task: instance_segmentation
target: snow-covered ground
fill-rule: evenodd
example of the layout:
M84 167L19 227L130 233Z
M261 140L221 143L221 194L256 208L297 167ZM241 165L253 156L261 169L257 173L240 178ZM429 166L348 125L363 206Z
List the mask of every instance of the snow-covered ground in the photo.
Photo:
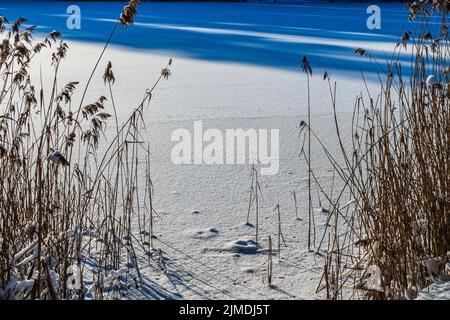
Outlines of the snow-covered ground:
M311 84L312 126L330 149L337 151L328 85L321 76L325 70L337 81L337 111L343 124L349 123L357 94L367 91L360 72L364 72L368 78L368 90L379 92L375 74L380 66L368 63L368 58L355 56L354 50L362 46L382 61L394 47L397 36L406 23L406 14L401 4L382 4L382 30L366 29L366 4L312 4L284 5L260 4L182 4L142 3L136 25L128 30L118 30L95 76L86 101L95 101L99 95L109 96L102 79L102 71L110 59L117 80L114 86L115 99L122 121L140 100L146 89L152 85L169 58L174 58L171 79L158 86L146 115L152 155L152 176L155 189L155 206L157 213L155 247L162 250L165 263L164 271L149 262L141 251L141 266L145 281L144 287L131 293L131 298L162 299L174 298L193 299L302 299L321 298L314 293L322 270L321 256L307 252L307 171L305 162L300 160L299 122L306 119L307 101L305 73L300 72L300 61L304 54L309 57L313 70ZM231 129L265 128L280 130L280 170L277 175L260 177L262 196L260 212L260 245L254 243L255 227L245 225L247 212L250 165L174 165L171 159L171 132L183 127L191 131L195 120L202 120L204 128ZM61 67L61 84L70 81L85 83L112 25L123 4L117 3L78 3L82 11L82 30L69 30L65 28L67 3L0 4L0 15L5 15L11 20L23 15L33 24L42 25L37 31L45 33L58 28L68 40L70 51L67 60ZM269 287L266 280L267 254L267 240L269 235L276 239L278 224L274 208L278 203L281 209L282 227L287 246L282 248L281 259L274 257L273 286ZM332 171L319 146L315 145L312 155L312 166L319 181L325 185L331 185ZM316 211L317 243L321 237L327 214ZM36 81L40 68L45 71L50 64L49 54L45 54L33 68ZM294 190L297 196L299 219L296 218L293 194ZM44 82L50 82L53 75L44 73ZM328 204L316 202L317 208Z
M428 288L420 292L418 296L418 300L450 300L450 281L441 281L439 280Z
M166 252L168 271L163 272L151 266L144 268L144 273L157 289L158 293L136 293L138 298L268 298L312 298L322 269L320 257L307 252L306 237L308 228L306 203L307 177L306 165L299 157L301 140L299 136L299 122L306 119L306 78L301 72L235 63L211 62L175 56L172 68L173 76L158 87L145 117L147 122L152 154L152 177L155 188L155 208L159 215L155 227L157 238L154 245ZM260 226L261 248L254 246L250 240L254 240L255 228L245 226L249 194L251 165L174 165L171 159L171 149L176 144L170 140L173 130L184 128L193 131L194 120L202 120L204 128L233 129L263 128L280 130L280 172L275 176L260 176L262 192ZM124 120L133 105L139 102L146 88L151 86L168 57L143 51L130 51L114 46L106 55L105 61L112 60L117 81L114 86L115 99ZM312 98L315 111L312 121L327 145L333 149L337 141L332 140L334 129L330 116L331 104L324 81L319 76L312 79ZM283 262L274 264L274 288L266 286L267 240L269 235L276 239L277 217L273 209L280 203L284 234L288 247L282 249ZM313 166L322 184L330 183L332 173L319 147L314 150ZM85 79L91 64L80 63L77 69L72 68L71 63L63 64L61 71L65 81ZM102 48L98 45L71 42L70 58L93 56ZM349 118L354 96L343 93L339 99L342 119ZM108 95L99 72L89 93L92 102L98 95ZM352 80L336 75L341 89L348 90L355 87ZM319 241L327 214L317 213L317 228ZM302 220L296 219L292 191L297 193L299 215ZM248 247L241 251L236 246L240 243L246 243ZM360 82L358 91L364 90L364 85ZM253 211L251 221L255 222Z

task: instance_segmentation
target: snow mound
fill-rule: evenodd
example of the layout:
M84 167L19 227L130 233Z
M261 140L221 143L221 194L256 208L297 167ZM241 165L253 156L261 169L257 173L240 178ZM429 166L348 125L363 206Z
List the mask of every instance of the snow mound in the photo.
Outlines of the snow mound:
M207 228L205 229L194 229L186 230L185 233L188 237L195 239L207 239L212 238L218 236L219 232L216 228Z
M224 246L223 249L224 250L236 253L243 254L257 254L260 249L259 245L256 244L253 240L241 239L239 240L231 241Z
M256 273L257 272L257 268L251 267L248 267L241 269L243 273L250 274Z

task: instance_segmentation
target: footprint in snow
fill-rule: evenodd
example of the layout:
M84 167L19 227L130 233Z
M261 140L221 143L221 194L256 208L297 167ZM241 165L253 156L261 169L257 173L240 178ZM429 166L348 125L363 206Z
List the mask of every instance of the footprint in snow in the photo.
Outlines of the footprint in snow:
M218 236L219 232L216 228L207 228L205 229L200 229L202 230L196 229L190 229L185 231L184 233L189 237L195 239L209 239Z
M322 213L326 214L330 212L328 209L321 207L317 210L317 211L321 213Z

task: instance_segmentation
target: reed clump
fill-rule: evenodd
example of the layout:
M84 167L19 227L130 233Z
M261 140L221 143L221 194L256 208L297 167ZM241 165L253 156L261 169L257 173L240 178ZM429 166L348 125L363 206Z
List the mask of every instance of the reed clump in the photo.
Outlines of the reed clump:
M392 61L387 62L386 73L381 76L381 88L379 94L357 97L352 125L352 142L349 148L342 143L337 119L335 123L342 152L340 160L326 153L338 175L342 189L332 200L329 220L334 221L334 227L329 234L323 275L317 291L326 290L326 298L414 299L419 291L438 278L446 277L443 272L445 263L450 259L450 214L449 209L450 153L450 122L449 115L450 93L450 47L448 31L448 1L422 2L409 4L411 18L416 20L416 32L407 32L399 42ZM400 58L402 54L411 54L410 74L405 74ZM333 85L329 82L334 107Z
M32 38L34 27L23 27L26 20L21 18L10 24L6 17L0 17L0 153L0 299L98 299L119 298L131 285L139 287L142 281L136 251L145 251L144 244L153 230L152 184L150 177L150 159L145 133L144 112L150 102L153 90L161 80L170 76L169 66L163 69L152 89L147 91L139 105L130 109L130 113L123 123L119 123L112 89L115 81L111 62L107 64L104 76L105 85L109 87L109 97L101 96L95 101L83 103L91 78L86 86L79 106L72 98L80 83L71 81L62 87L58 86L59 70L67 55L68 47L56 30L40 42ZM31 61L44 50L52 50L53 81L49 91L43 83L33 83L30 71ZM139 1L131 1L117 21L126 26L132 24ZM101 58L113 35L113 31L94 69L99 65ZM106 124L113 134L105 137Z

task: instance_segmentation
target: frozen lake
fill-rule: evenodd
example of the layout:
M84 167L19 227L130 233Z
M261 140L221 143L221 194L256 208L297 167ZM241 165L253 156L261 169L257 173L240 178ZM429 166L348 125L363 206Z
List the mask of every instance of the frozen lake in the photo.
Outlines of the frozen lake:
M365 24L369 16L366 12L369 3L335 4L321 3L285 4L275 5L250 3L246 4L188 3L146 3L141 4L135 26L128 31L119 30L113 40L114 44L135 48L167 53L173 56L180 56L205 60L234 62L280 68L295 69L299 67L299 57L306 55L310 58L312 66L318 68L339 70L346 73L350 71L377 71L376 67L366 63L367 59L355 58L354 49L362 46L378 59L383 60L389 57L393 43L402 32L408 30L407 15L403 4L379 4L381 11L381 30L369 30ZM54 29L62 31L66 39L80 40L86 42L103 43L123 6L124 2L106 3L102 2L90 3L72 1L68 2L41 2L12 1L8 3L0 2L1 15L5 15L11 20L24 15L32 24L40 25L40 32L49 32ZM81 10L81 30L69 30L66 26L67 16L66 12L69 5L78 5Z
M407 14L402 4L381 4L381 30L369 30L366 26L368 4L299 4L141 3L135 25L127 30L119 28L93 80L86 101L93 102L101 95L110 96L101 78L107 61L111 59L116 79L114 93L121 120L125 118L156 79L169 58L174 58L171 79L158 87L145 117L149 124L149 138L152 155L152 175L155 188L155 207L159 214L155 229L157 235L156 246L164 251L168 260L168 273L149 266L143 268L144 275L149 279L149 287L135 294L137 298L194 298L199 299L222 298L312 298L322 270L321 258L306 251L307 218L307 166L299 157L299 122L306 117L306 76L300 70L300 61L305 54L309 57L313 70L311 85L312 117L311 125L332 151L337 147L331 115L332 110L327 82L323 81L322 74L326 69L337 83L337 112L345 125L351 117L356 96L366 90L360 71L369 78L368 88L376 95L379 90L375 75L395 46L398 36L408 29ZM194 120L202 120L205 128L260 128L280 130L280 170L278 174L261 178L261 233L264 245L268 235L277 233L277 218L272 209L280 203L283 220L283 231L287 244L283 254L283 261L274 263L274 289L264 283L267 254L236 254L220 250L235 241L254 237L254 229L244 226L248 205L249 165L215 166L173 164L170 157L172 145L171 133L178 128L192 129ZM68 57L61 66L61 86L69 81L80 81L80 87L85 83L102 47L125 3L45 2L0 2L0 13L12 21L22 16L40 27L36 30L42 35L58 29L68 41L70 48ZM331 183L330 167L319 147L315 145L312 154L312 166L320 182L326 185ZM49 50L33 64L34 81L38 81L39 70L42 66L44 83L52 82ZM67 5L77 4L81 9L81 30L67 30ZM354 52L359 47L367 49L381 64L372 64L367 57L357 57ZM327 215L317 214L316 223L319 238ZM303 220L296 219L292 191L297 193L299 213Z

